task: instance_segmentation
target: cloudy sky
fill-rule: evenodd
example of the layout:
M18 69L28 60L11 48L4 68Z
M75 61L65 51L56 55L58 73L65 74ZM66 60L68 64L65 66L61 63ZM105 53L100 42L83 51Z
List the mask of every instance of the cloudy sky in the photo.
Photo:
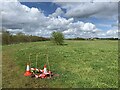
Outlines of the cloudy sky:
M16 2L1 2L0 9L2 16L2 20L1 18L2 23L2 27L5 28L12 33L15 33L22 32L26 34L30 34L40 36L46 37L50 37L51 33L54 31L58 31L62 32L65 36L66 38L83 37L83 38L96 37L104 38L107 37L118 37L118 3L116 2L63 2L20 2L16 0L13 0Z

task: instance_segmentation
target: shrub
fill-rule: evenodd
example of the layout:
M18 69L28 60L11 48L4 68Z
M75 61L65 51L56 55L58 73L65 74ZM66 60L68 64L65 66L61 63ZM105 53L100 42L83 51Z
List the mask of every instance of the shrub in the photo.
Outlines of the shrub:
M51 40L58 45L63 45L64 41L64 35L60 32L53 32L52 35Z

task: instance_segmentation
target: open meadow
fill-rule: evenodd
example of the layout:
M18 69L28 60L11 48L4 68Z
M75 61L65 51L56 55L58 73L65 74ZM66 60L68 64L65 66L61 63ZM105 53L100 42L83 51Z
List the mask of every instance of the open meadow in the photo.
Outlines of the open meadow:
M9 45L3 45L2 50L2 87L5 88L117 88L118 86L118 41L108 40L83 40L85 41L79 40L66 40L64 45L54 45L49 41L37 42L25 43ZM48 58L50 66L50 70L54 73L59 75L60 76L49 79L39 79L29 77L25 77L24 74L26 66L26 63L29 62L29 56L30 52L32 54L30 59L32 68L33 67L35 67L36 55L37 53L38 55L38 68L43 68L44 64L45 64L49 65L46 63L46 54L48 54Z

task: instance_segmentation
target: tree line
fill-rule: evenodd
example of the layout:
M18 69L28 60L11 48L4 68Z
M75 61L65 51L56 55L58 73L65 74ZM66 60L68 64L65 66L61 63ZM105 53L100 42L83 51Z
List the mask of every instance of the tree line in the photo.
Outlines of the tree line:
M49 41L50 40L54 43L58 45L63 45L64 43L65 38L64 37L63 33L59 32L54 32L52 33L50 38L40 37L39 36L27 35L21 32L18 33L14 35L8 31L4 30L2 30L2 45L15 44L28 42L32 42L45 41ZM65 40L118 40L118 38L96 38L98 37L92 38L82 38L79 37L75 38L69 38Z
M66 40L118 40L118 38L96 38L98 37L92 38L82 38L76 37L78 38L69 38Z
M8 31L2 30L2 45L14 44L26 42L31 42L44 41L48 41L49 39L50 38L38 37L40 36L27 35L23 34L25 33L20 32L14 35L12 34Z

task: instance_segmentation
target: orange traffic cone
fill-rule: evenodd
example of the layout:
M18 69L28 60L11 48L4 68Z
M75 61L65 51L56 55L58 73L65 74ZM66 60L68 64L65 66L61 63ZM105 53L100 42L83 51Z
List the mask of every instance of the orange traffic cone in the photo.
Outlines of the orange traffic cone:
M24 76L30 76L32 73L31 74L29 64L27 64L26 73L25 71Z
M47 69L45 64L44 66L44 73L45 75L47 73Z

